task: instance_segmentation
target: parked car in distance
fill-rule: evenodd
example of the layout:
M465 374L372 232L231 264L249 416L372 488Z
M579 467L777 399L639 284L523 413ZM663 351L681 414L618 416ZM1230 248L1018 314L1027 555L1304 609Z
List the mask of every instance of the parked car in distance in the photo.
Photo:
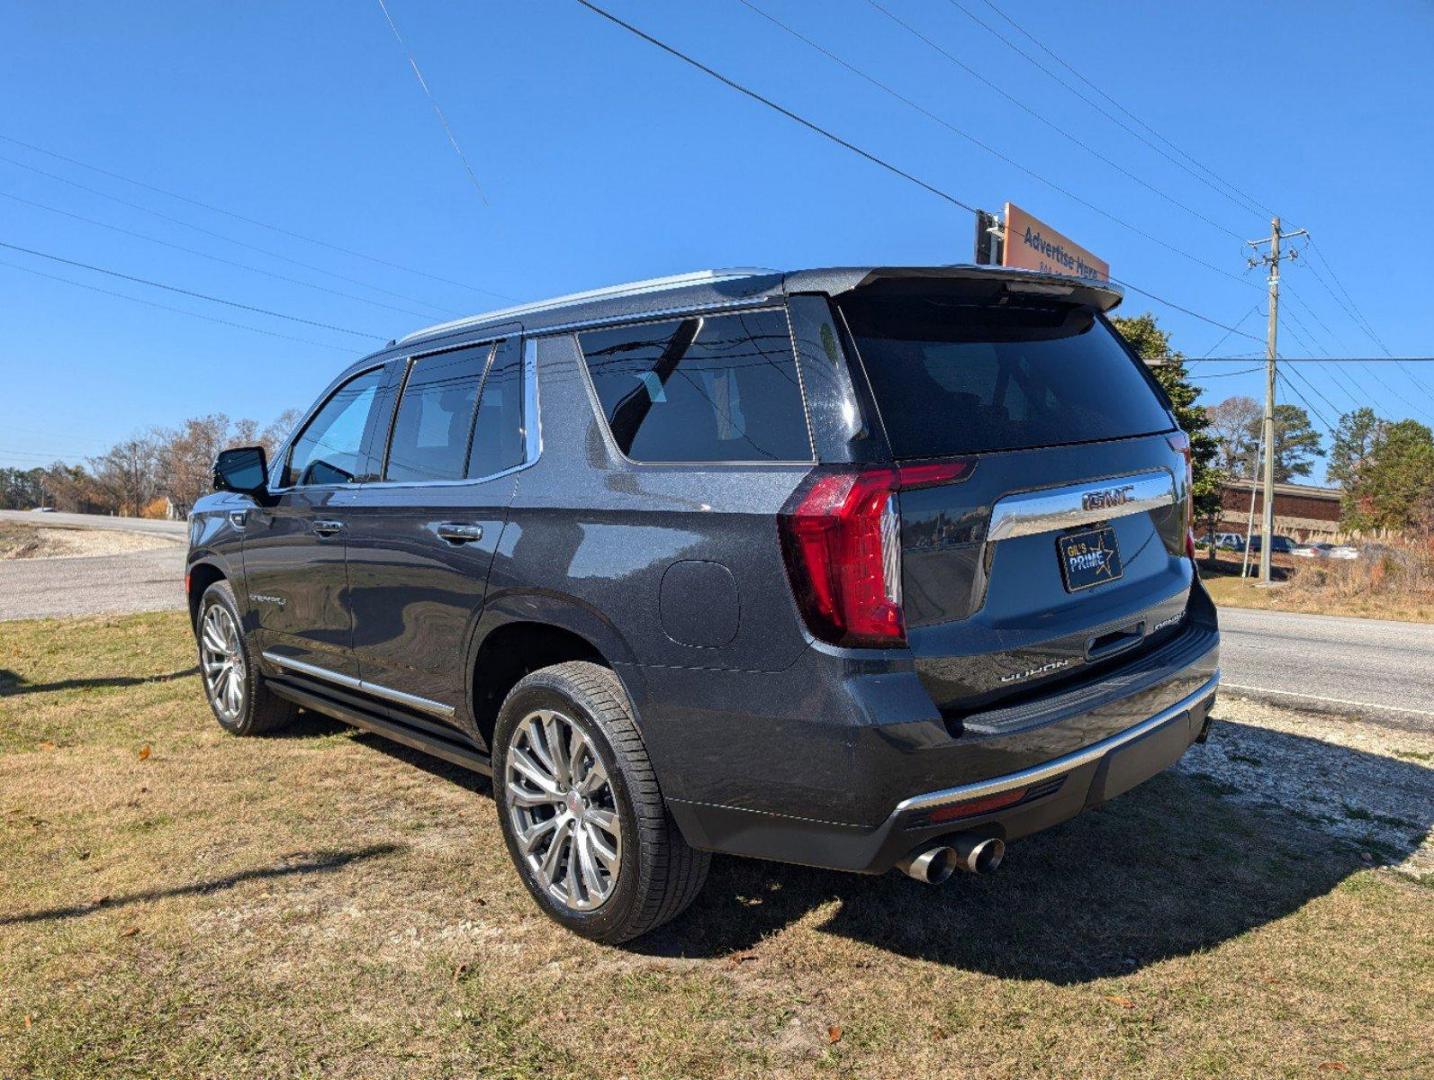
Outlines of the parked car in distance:
M1350 545L1336 545L1331 547L1327 554L1328 558L1342 560L1357 560L1361 558L1361 553L1358 547Z
M31 512L40 513L54 513L55 511L53 507L47 506L41 506L37 507L33 507Z
M1296 544L1289 553L1295 557L1310 558L1327 558L1334 545L1322 542L1306 544ZM1271 550L1279 550L1275 548Z
M1290 554L1297 545L1291 537L1277 534L1272 538L1271 553ZM1249 539L1249 550L1256 553L1261 552L1262 544L1262 538L1260 534L1253 534Z
M274 730L306 707L490 775L507 849L534 902L561 925L602 942L626 941L676 916L696 897L714 851L873 874L896 868L925 883L997 868L1008 843L1116 797L1169 765L1206 732L1219 677L1217 614L1194 568L1189 446L1158 383L1106 319L1120 292L1068 277L976 267L710 271L590 292L438 325L400 339L340 373L269 462L262 448L226 449L215 463L215 488L192 511L186 585L209 705L222 728L241 736Z
M1215 546L1221 549L1243 551L1245 540L1243 534L1227 532L1215 534Z

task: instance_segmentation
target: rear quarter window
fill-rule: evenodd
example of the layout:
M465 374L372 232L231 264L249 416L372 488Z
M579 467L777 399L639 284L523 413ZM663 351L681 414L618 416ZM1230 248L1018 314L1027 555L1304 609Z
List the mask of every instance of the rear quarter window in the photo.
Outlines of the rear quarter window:
M849 298L840 305L856 345L895 456L909 459L1100 441L1171 430L1173 425L1154 382L1096 313L1074 305L1039 301L973 302L956 293L892 298Z
M578 336L597 398L617 447L631 459L644 462L700 462L811 461L813 453L787 318L783 309L701 316L588 331Z

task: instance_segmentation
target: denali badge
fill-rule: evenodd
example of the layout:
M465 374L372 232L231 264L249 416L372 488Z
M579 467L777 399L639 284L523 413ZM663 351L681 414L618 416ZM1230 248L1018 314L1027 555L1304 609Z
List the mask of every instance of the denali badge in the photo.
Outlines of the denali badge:
M282 609L285 605L285 601L282 597L264 594L254 594L250 593L249 598L250 602L255 604L266 603L273 604Z
M1083 510L1088 511L1114 508L1123 505L1133 500L1134 484L1127 484L1122 486L1085 492L1082 496L1081 504Z
M1023 671L1001 676L1002 683L1024 680L1033 676L1043 674L1063 668L1073 663L1072 659L1062 659L1049 662L1045 664L1027 669Z

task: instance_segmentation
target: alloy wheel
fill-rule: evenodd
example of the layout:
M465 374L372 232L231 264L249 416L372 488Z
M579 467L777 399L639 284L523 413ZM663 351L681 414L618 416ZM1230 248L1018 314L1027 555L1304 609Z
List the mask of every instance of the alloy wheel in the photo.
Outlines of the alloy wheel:
M208 695L216 711L228 722L237 722L242 715L245 702L246 667L238 628L232 615L221 603L210 604L203 617L200 635L201 665Z
M506 755L505 784L507 814L521 855L543 889L557 902L577 912L599 908L612 894L618 880L622 854L622 829L611 780L592 740L572 719L550 708L531 712L517 725Z

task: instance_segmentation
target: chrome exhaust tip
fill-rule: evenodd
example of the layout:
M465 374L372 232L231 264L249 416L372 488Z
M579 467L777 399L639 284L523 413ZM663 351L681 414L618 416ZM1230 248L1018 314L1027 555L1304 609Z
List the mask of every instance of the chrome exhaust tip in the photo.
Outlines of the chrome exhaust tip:
M954 839L954 852L958 868L971 873L988 873L997 869L1003 860L1005 848L1004 842L999 837L964 836Z
M915 880L928 884L941 884L951 877L958 864L958 852L950 846L938 845L907 856L897 862L896 867Z

